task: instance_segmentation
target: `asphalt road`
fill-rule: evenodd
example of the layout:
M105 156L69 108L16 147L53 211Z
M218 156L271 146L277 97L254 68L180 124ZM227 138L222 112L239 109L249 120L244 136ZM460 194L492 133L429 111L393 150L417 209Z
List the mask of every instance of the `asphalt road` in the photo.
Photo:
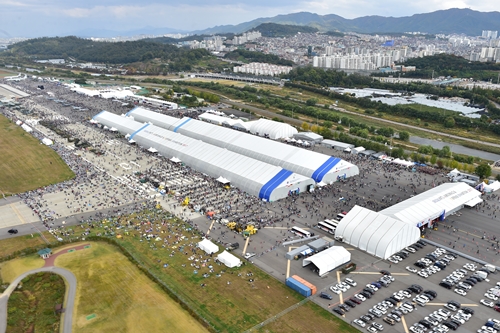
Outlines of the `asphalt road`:
M65 298L65 311L63 315L62 333L68 333L72 331L72 325L74 304L76 293L76 287L77 283L76 278L71 272L65 269L57 267L42 267L44 268L35 269L22 274L13 281L0 297L0 333L6 332L7 326L7 305L10 295L15 289L19 282L27 276L33 274L40 272L51 272L60 275L65 279L69 286Z

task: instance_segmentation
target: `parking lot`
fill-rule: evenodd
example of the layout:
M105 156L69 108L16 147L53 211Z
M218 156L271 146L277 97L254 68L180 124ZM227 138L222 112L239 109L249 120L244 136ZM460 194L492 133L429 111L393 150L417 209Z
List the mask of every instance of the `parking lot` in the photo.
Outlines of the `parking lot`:
M402 316L401 321L392 326L382 321L385 315L373 321L382 324L385 332L409 332L409 327L426 317L433 312L440 309L444 309L444 305L451 300L455 300L463 307L469 307L475 311L471 319L457 329L461 332L476 332L490 318L500 318L500 314L493 309L480 304L480 299L485 299L484 295L487 290L494 287L499 280L497 274L490 274L486 280L479 282L468 291L466 296L461 296L454 292L455 287L449 290L438 285L441 281L454 271L461 268L471 261L458 256L444 269L425 278L406 270L407 266L421 270L413 264L418 260L437 248L429 244L397 264L386 261L378 261L373 257L356 249L347 247L352 255L352 262L357 263L358 267L356 271L347 275L334 271L323 277L319 277L307 267L301 267L302 260L290 262L290 276L296 274L313 284L317 287L318 293L313 297L315 302L331 310L361 291L366 285L378 280L382 277L381 270L388 270L394 278L394 282L376 291L373 296L345 313L344 320L350 323L364 315L375 305L399 291L406 289L413 284L418 284L425 290L434 290L438 296L423 306L417 305L412 299L417 295L413 292L410 298L405 298L402 302L409 301L415 305L415 310ZM263 264L273 268L274 275L279 278L284 279L283 272L287 271L287 261L282 257L287 250L282 247L275 250L278 256L267 256L266 261L261 263L259 258L252 258L257 265ZM329 287L345 280L346 276L353 279L357 285L338 295L330 291ZM332 300L325 299L320 297L320 292L325 292L332 296ZM461 281L475 273L468 271L467 275ZM277 261L267 262L274 257ZM395 308L388 308L388 313ZM478 269L483 266L477 264ZM362 330L367 329L358 326ZM450 311L452 315L456 312Z

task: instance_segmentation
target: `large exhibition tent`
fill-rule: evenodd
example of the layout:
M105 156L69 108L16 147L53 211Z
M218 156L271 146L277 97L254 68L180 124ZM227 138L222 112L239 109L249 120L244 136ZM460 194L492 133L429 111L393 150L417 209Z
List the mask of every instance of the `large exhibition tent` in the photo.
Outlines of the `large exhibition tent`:
M335 232L336 236L343 237L343 241L375 256L386 259L395 253L419 240L420 236L420 230L414 225L370 210L356 205L348 213L339 223Z
M322 276L340 266L350 261L351 259L351 253L343 247L339 246L333 246L325 250L303 260L303 266L306 266L312 263L317 267L319 271L319 275Z
M206 252L207 254L211 254L215 253L219 251L219 247L208 239L205 238L197 244L199 248Z
M283 138L293 137L294 135L298 133L297 129L288 124L271 120L261 118L261 119L254 121L249 122L250 125L249 128L250 133L255 134L262 136L267 135L271 139L275 140Z
M435 220L443 220L449 215L461 209L468 202L481 196L480 192L465 183L459 182L457 183L445 183L383 210L380 213L409 223L418 227L429 225Z
M126 114L141 122L150 122L158 126L213 145L283 168L313 179L317 182L330 184L340 179L348 178L360 174L357 166L341 159L279 142L267 139L225 127L215 125L187 117L179 119L164 115L142 108L135 108Z
M230 268L238 267L241 266L241 260L239 259L235 256L226 251L224 251L217 256L217 260L218 260L225 265Z
M159 153L167 158L175 157L191 168L215 178L222 177L229 180L231 184L248 193L269 201L275 201L286 197L290 194L307 191L314 183L312 179L274 165L269 164L183 135L159 127L154 125L137 123L133 127L129 119L104 111L93 119L104 125L117 128L123 134L129 134L138 145L153 148ZM131 134L132 127L140 128Z

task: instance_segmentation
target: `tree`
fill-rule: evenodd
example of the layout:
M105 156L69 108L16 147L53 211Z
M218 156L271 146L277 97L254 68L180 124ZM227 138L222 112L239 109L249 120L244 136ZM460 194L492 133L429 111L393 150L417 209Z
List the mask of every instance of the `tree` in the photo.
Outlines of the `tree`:
M409 132L405 131L400 131L399 134L399 139L403 141L408 141L410 137L410 136Z
M475 168L475 173L482 179L490 177L492 172L490 165L483 163Z
M436 155L432 155L430 159L430 163L433 165L435 165L437 161L437 157Z
M449 116L450 117L446 117L444 124L445 127L448 128L453 128L455 125L455 119L453 117Z
M331 121L324 121L323 123L323 127L327 128L331 128L333 124Z
M309 124L305 122L303 122L301 126L301 127L304 131L308 131L310 128Z
M309 106L315 106L317 104L318 100L315 98L310 98L312 99L308 99L306 102L306 105Z

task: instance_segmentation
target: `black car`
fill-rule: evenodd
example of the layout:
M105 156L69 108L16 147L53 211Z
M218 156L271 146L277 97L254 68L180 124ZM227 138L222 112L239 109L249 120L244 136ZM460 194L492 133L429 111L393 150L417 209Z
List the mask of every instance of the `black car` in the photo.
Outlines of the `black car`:
M452 288L452 284L451 284L447 282L443 281L439 283L439 285L447 289L451 289Z
M425 268L426 266L426 264L424 262L418 261L414 263L414 266L416 266L420 268Z
M343 311L348 312L350 311L350 307L348 305L344 304L340 304L339 306Z
M342 309L338 307L335 307L331 310L334 312L340 315L344 315L345 314L343 310Z
M360 294L366 298L369 299L371 299L372 295L370 293L363 291L362 291L358 294Z
M389 271L385 270L381 270L380 273L384 275L391 275L391 273Z
M428 329L429 329L433 326L432 323L428 322L430 321L424 320L420 320L419 323L420 324Z
M332 300L333 298L330 294L323 292L321 292L320 295L321 298Z
M426 294L428 294L433 296L434 298L437 297L437 292L433 290L427 290L423 292Z
M396 306L398 302L394 299L392 298L386 298L384 301L388 302L394 305L395 306Z
M452 304L454 306L458 309L461 307L461 303L458 302L454 300L450 300L449 302L448 300L448 304Z
M370 288L365 287L364 289L363 287L363 291L369 293L371 294L369 295L373 295L375 292Z
M412 284L411 287L417 288L419 293L422 291L423 291L423 287L417 284Z
M431 301L436 297L431 294L429 294L425 292L421 295L427 296L425 297L429 298Z
M447 327L453 330L457 330L459 326L452 322L443 322L442 324Z
M419 290L416 288L412 286L411 286L407 289L409 290L413 293L419 293Z
M464 313L474 315L475 312L476 311L469 307L465 307L463 308L462 309L462 310Z
M350 300L346 300L343 302L349 306L349 307L354 308L355 308L357 304L354 302Z
M17 234L18 232L18 230L16 229L9 229L8 232L10 234Z
M455 324L459 327L461 324L462 323L456 320L452 319L450 322Z
M418 240L417 243L423 246L426 246L427 245L424 241L420 240Z
M357 304L361 304L362 303L361 300L358 299L354 297L350 298L349 300Z
M422 249L423 247L421 244L417 243L416 243L411 246L417 249Z
M478 283L478 280L473 277L470 277L464 280L465 281L469 283L472 283L474 285Z

